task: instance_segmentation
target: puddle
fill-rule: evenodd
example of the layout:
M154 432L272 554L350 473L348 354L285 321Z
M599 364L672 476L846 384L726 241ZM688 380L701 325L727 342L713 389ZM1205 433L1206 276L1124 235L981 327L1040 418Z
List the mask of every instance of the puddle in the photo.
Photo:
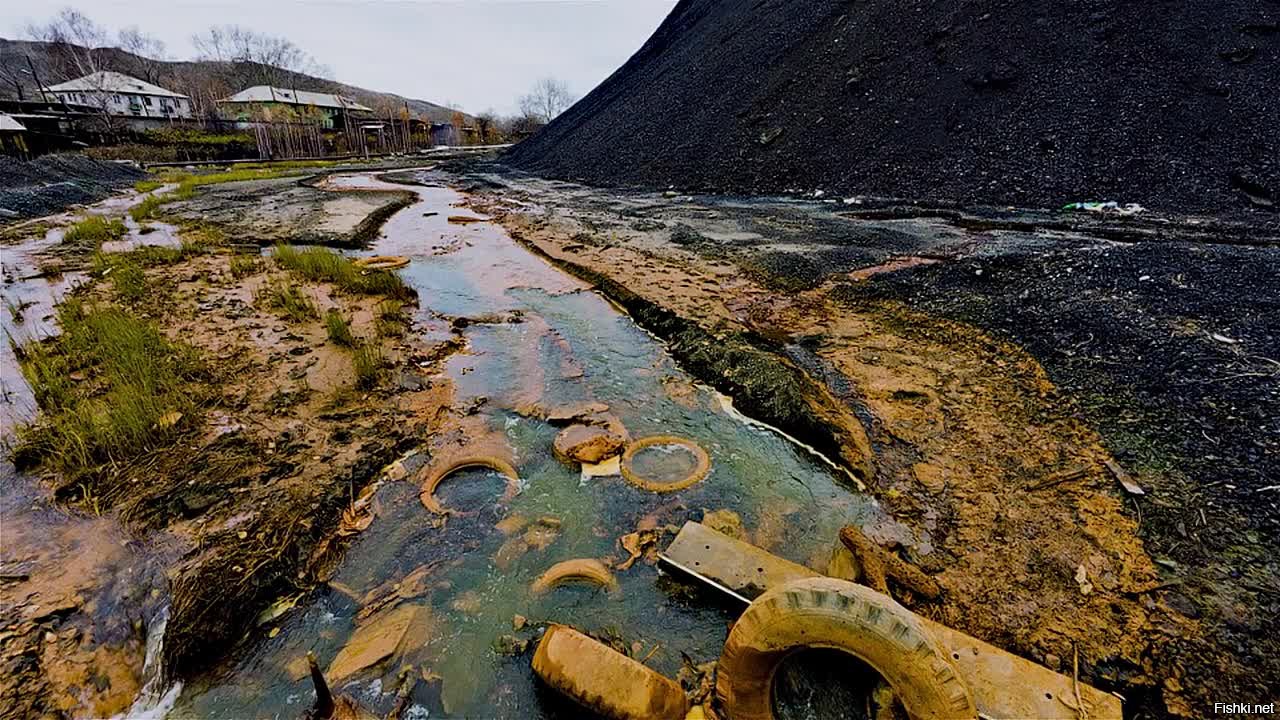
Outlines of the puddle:
M734 615L731 610L660 577L655 567L642 562L616 573L618 592L571 584L537 596L528 587L552 564L575 558L627 559L616 540L640 526L677 525L711 511L732 530L740 525L748 539L796 561L825 560L841 525L890 523L870 498L849 489L819 459L773 431L744 421L710 389L698 386L676 366L661 344L588 288L520 247L499 227L487 222L449 223L449 216L475 216L459 206L465 198L447 187L411 187L422 199L393 216L368 254L411 257L401 275L421 296L418 325L427 334L442 333L450 317L487 318L466 326L467 350L450 358L444 371L456 385L457 406L478 408L476 422L511 445L522 492L503 503L504 478L486 469L465 470L446 478L436 493L441 505L466 511L441 523L421 505L414 482L387 482L376 491L377 518L352 544L334 580L273 623L279 632L263 630L222 671L186 687L170 717L286 717L300 714L314 699L303 658L311 650L326 668L360 628L363 637L394 605L373 613L388 594L413 607L413 628L387 647L394 661L333 684L381 715L394 704L398 671L404 664L442 678L438 683L418 682L412 716L537 718L575 715L535 681L526 655L503 655L504 636L534 637L530 629L512 630L517 614L531 622L566 622L586 631L612 633L650 653L649 666L674 678L684 653L699 663L717 658ZM558 461L550 450L559 428L515 411L533 405L550 408L590 401L605 403L634 439L659 434L685 437L707 451L713 464L706 479L680 492L655 494L632 487L606 465L586 472ZM688 471L687 451L664 452L660 446L640 459L644 472L663 477ZM335 177L331 186L405 189L364 175Z

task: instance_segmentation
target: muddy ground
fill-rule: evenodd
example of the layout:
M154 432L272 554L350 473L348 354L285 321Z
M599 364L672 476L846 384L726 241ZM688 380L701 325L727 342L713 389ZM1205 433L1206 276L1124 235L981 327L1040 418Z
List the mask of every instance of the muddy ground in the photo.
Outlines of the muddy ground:
M947 591L941 603L911 603L920 612L1058 670L1068 671L1078 649L1081 678L1126 697L1129 717L1202 716L1223 696L1269 701L1280 689L1276 624L1280 571L1274 559L1280 492L1280 357L1280 243L1267 225L1204 232L1205 219L1148 218L1138 222L1001 210L973 214L901 208L869 210L833 203L609 192L487 168L464 172L458 181L476 192L475 207L498 216L513 236L621 302L640 323L672 342L673 353L706 382L737 392L770 375L707 358L767 353L820 382L845 410L865 423L872 450L870 484L894 514L929 539L905 554L937 577ZM784 407L766 419L809 439L815 433Z
M213 664L242 636L258 611L285 592L309 588L334 569L346 536L366 525L372 511L358 499L411 444L406 438L430 436L449 402L449 388L427 378L452 349L446 322L439 344L406 341L415 298L351 293L326 282L302 280L254 253L235 253L229 246L241 239L229 225L225 239L170 255L121 253L144 267L146 294L124 298L107 272L92 276L68 295L90 307L115 308L155 323L170 340L192 349L201 366L186 391L195 401L197 413L174 420L177 437L148 451L72 474L59 473L17 447L16 462L44 480L39 488L5 468L5 549L0 580L0 610L6 622L0 636L0 717L111 716L128 710L142 689L146 640L155 633L158 607L171 598L164 644L165 682L193 674ZM333 308L348 320L353 337L374 347L378 372L372 380L356 376L355 350L328 338L324 317ZM270 288L296 287L315 309L309 318L290 318L271 305ZM377 213L377 200L396 201L383 192L347 230ZM95 383L92 367L78 381ZM6 434L14 428L6 409ZM223 207L243 207L234 199Z
M472 207L497 219L513 237L609 296L657 336L689 373L729 394L746 413L783 428L838 462L920 540L898 550L940 581L944 597L932 603L894 589L914 610L1067 674L1078 651L1081 679L1125 696L1128 717L1202 716L1214 701L1268 702L1278 691L1276 534L1280 401L1276 352L1280 253L1272 229L1162 217L1132 221L983 209L855 207L839 203L612 192L524 176L489 165L451 165L450 183L470 193ZM148 318L203 359L189 387L200 412L177 422L178 440L157 451L103 465L74 480L44 471L44 488L5 494L6 531L42 539L3 559L0 695L10 716L111 715L127 709L144 684L145 648L162 598L173 596L163 651L172 678L198 676L232 652L257 614L280 596L309 591L331 576L347 539L372 518L366 492L382 479L403 476L400 456L447 454L474 423L437 370L461 346L457 329L471 322L428 312L430 329L386 321L381 298L299 278L266 258L235 252L238 243L319 240L348 246L399 201L395 192L324 189L324 182L287 180L214 185L168 207L176 218L200 216L219 233L172 257L143 259L148 294L124 299L109 274L93 277L73 296ZM376 382L359 387L352 350L330 339L321 318L332 307L349 319L353 334L376 344L385 362ZM298 286L318 312L290 321L263 299L278 281ZM870 527L870 536L891 547L902 535ZM431 297L403 301L430 310ZM110 592L112 577L132 592ZM825 572L827 556L808 559Z
M215 224L240 242L264 245L287 243L353 248L367 244L390 215L403 208L414 198L411 194L352 190L336 193L316 187L320 177L301 180L294 177L216 185L190 200L173 204L168 210L169 215L180 220Z

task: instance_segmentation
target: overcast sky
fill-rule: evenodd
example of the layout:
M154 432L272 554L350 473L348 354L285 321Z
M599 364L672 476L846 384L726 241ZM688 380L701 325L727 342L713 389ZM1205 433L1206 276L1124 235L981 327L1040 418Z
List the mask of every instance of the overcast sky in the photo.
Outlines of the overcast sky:
M87 0L71 3L0 0L0 35L21 38L28 22L44 20L69 3L112 31L134 24L163 40L172 59L190 59L194 54L190 35L215 24L239 24L260 32L285 36L330 68L337 81L444 104L453 103L472 113L492 108L504 114L516 112L516 100L542 76L560 77L578 97L586 94L635 52L668 14L676 0Z

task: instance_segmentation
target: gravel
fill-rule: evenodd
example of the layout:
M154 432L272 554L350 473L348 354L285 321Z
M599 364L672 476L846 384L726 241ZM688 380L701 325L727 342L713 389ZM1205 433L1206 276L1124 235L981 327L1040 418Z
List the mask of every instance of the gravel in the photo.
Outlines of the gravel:
M825 192L827 196L874 195L924 200L1057 207L1072 201L1113 200L1171 212L1274 216L1280 198L1280 96L1273 88L1280 71L1280 6L1249 0L1131 3L1108 0L1069 0L1050 4L986 0L963 3L821 0L682 0L648 42L621 69L553 123L506 154L507 163L539 174L602 185L622 185L733 193Z
M145 177L145 173L132 165L98 160L75 154L45 155L29 162L0 156L0 221L36 217L58 212L73 204L94 202Z

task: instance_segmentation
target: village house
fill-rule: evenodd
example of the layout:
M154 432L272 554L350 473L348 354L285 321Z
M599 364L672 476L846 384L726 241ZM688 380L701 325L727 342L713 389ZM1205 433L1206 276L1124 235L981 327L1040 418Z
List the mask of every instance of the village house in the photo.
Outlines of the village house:
M100 71L79 78L44 88L44 92L67 104L90 106L107 114L134 118L187 119L192 117L191 100L187 96L121 73L110 71Z
M300 116L312 116L326 129L345 126L348 117L361 118L373 115L373 109L361 104L350 98L335 94L306 91L297 91L264 85L247 88L230 97L217 101L223 116L238 121L273 120L281 121Z

